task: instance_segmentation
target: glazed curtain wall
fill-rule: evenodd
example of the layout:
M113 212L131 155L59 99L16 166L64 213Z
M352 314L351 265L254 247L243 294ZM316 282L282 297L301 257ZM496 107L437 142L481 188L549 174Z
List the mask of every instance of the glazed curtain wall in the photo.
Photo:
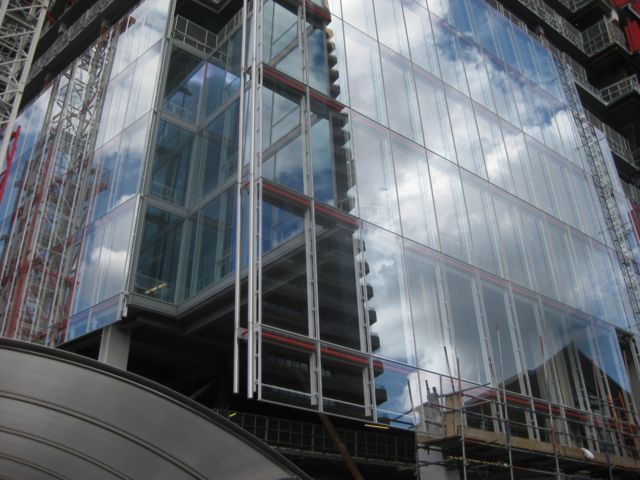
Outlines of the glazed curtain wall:
M165 78L153 143L147 185L148 195L136 272L134 292L170 304L182 303L223 279L228 281L234 269L235 251L235 191L238 151L241 31L237 29L224 38L219 38L214 52L203 52L175 38L165 60Z
M88 185L86 224L82 237L78 238L79 262L77 270L77 283L73 292L71 316L67 333L67 341L118 320L122 316L123 301L122 294L126 291L133 237L137 216L142 174L146 159L152 115L159 75L169 14L170 0L145 0L121 20L116 27L120 33L110 60L112 64L98 129Z
M586 162L582 155L579 137L551 54L538 42L480 1L427 2L374 0L290 3L264 0L258 22L262 35L253 46L257 53L256 95L253 182L249 164L244 172L256 199L253 230L261 241L254 243L256 279L248 294L257 296L256 309L249 308L249 361L249 387L261 399L401 426L416 425L431 388L450 390L433 372L500 388L611 416L615 407L631 406L630 386L615 331L633 324L628 298ZM598 408L589 398L600 398Z

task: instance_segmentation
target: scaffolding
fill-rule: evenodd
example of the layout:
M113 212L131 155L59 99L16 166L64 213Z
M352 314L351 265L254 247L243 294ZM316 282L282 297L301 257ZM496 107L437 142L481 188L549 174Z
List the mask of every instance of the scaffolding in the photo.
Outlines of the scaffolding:
M74 286L83 217L83 205L86 189L90 187L90 167L103 96L109 76L117 31L105 31L99 39L56 79L45 119L45 128L21 180L22 184L1 275L3 285L0 300L3 335L46 344L55 344L63 340Z
M440 385L452 385L447 394L433 397L423 408L425 412L423 427L417 431L418 463L428 479L433 467L458 468L462 478L490 478L494 479L533 478L583 479L588 478L634 478L640 467L640 453L638 441L638 426L629 412L614 405L609 405L609 414L594 413L506 391L506 389L474 384L455 378L441 376Z
M2 139L0 146L0 172L5 171L5 161L23 93L35 52L37 41L42 30L48 4L48 0L33 1L21 0L0 0L0 135Z

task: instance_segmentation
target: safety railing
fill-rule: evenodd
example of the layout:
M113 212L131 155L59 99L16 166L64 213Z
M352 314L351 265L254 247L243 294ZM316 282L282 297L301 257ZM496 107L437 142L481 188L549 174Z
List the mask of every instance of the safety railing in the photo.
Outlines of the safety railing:
M335 443L323 425L247 413L224 410L217 411L234 423L271 446L281 450L292 451L297 451L301 453L326 454L340 455L340 453ZM359 459L375 460L393 463L408 464L415 464L415 442L413 438L374 432L360 431L341 428L335 428L337 435L344 444L352 457Z
M197 24L179 15L177 15L175 19L173 31L173 38L193 47L207 54L212 53L217 44L217 35L211 32Z
M590 123L598 130L604 133L610 148L615 154L629 163L635 166L633 162L633 157L630 145L627 139L619 133L607 125L602 122L589 111L585 109L585 113Z
M600 90L600 94L603 100L607 103L612 102L632 92L640 93L640 82L637 75L632 75L621 80Z
M575 456L579 461L584 453L578 449L585 449L593 453L596 461L610 462L612 456L637 460L640 456L637 443L637 436L640 429L629 411L605 401L600 402L600 410L609 411L608 415L595 412L590 412L528 397L502 389L456 381L455 391L439 396L432 396L425 406L423 433L430 437L459 437L477 442L485 440L493 445L508 448L524 448L536 450L536 441L540 451L551 451L545 444L551 444L553 455Z
M593 55L613 44L617 44L626 50L626 42L624 34L617 25L617 24L610 20L605 18L589 28L582 33L584 50L586 54Z
M605 0L559 0L561 4L562 4L572 12L576 12L589 5L595 3L600 3L604 5L602 6L610 7L610 4Z

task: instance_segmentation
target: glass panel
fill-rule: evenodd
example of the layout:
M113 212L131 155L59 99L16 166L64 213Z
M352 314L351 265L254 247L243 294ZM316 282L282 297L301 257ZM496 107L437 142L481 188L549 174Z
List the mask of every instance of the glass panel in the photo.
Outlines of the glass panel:
M140 249L136 279L136 292L162 300L173 302L175 298L177 277L183 222L181 218L153 207L149 207L146 213L143 234Z
M443 252L465 261L470 262L470 248L469 227L467 221L467 216L461 184L457 167L449 162L434 155L430 154L429 161L431 178L441 244Z
M343 9L343 19L347 22L376 39L376 30L374 10L372 0L348 0L344 2Z
M136 203L133 199L107 216L105 220L105 232L100 251L100 265L98 269L97 288L94 304L110 298L124 291L126 278L128 271L128 261Z
M323 346L321 350L321 361L323 408L327 412L358 418L372 418L372 412L367 401L370 397L369 390L370 375L368 358L360 355Z
M422 403L420 396L418 374L417 370L409 368L403 365L381 360L373 359L373 368L375 391L375 399L377 410L377 421L398 428L411 429L420 423L420 407Z
M498 117L480 108L476 108L476 117L489 180L496 185L514 194L514 188L509 161L503 140Z
M316 27L312 24L307 24L307 32L307 61L309 81L309 86L325 94L330 94L329 60L328 53L329 43L327 40L327 34L321 29ZM335 50L335 42L332 45Z
M503 253L505 257L510 279L518 284L529 287L530 285L526 262L524 253L518 209L515 207L513 199L500 196L494 196L494 203L499 227Z
M263 6L263 41L262 50L263 60L283 72L297 79L302 81L302 62L298 37L298 18L296 6L288 8L272 0L267 0Z
M440 74L435 46L431 25L430 17L426 9L419 7L416 3L411 0L403 0L403 8L405 17L412 62L439 78Z
M382 64L389 117L389 127L404 136L418 143L423 144L420 116L411 66L408 61L382 47Z
M464 65L460 51L457 36L453 30L445 23L432 16L432 25L436 49L438 54L440 69L442 73L442 79L447 83L461 92L468 96L469 93L465 76Z
M571 231L572 243L576 258L581 260L575 262L576 276L582 287L583 297L582 310L597 317L604 318L603 306L601 300L601 295L591 260L591 254L590 242L588 238L581 235L574 231Z
M456 350L459 361L460 375L464 379L481 383L486 383L488 376L487 367L484 359L487 357L479 322L478 309L476 302L477 297L475 280L472 275L453 267L446 267L446 276L452 325L454 330Z
M204 77L205 68L201 60L197 57L177 48L173 48L170 59L163 102L163 111L170 113L179 117L188 122L195 122L200 104L200 98Z
M306 246L303 232L305 211L302 206L276 198L263 198L262 235L263 248L262 269L262 323L309 336L308 288L307 281ZM277 186L270 186L269 191L277 190Z
M124 127L126 117L126 113L131 91L135 65L131 65L115 78L110 81L104 101L100 125L96 141L98 146L108 141L121 131Z
M571 255L568 243L568 236L564 226L560 225L550 221L547 225L547 231L548 239L552 252L552 259L551 264L559 286L558 291L561 301L576 308L580 306L581 294L580 286L575 277Z
M115 138L94 155L94 164L97 171L93 191L91 218L96 219L127 200L140 191L140 179L147 141L147 131L150 118L146 116L127 129L120 136Z
M454 370L451 365L452 357L446 358L454 351L447 319L444 291L444 279L438 254L410 242L405 242L405 247L410 298L417 353L417 363L419 367L430 371L450 375Z
M373 123L361 118L353 118L353 143L358 189L359 211L362 218L383 227L399 233L400 227L398 205L393 166L387 130Z
M526 373L528 377L529 385L531 389L531 393L534 397L552 400L550 390L550 381L547 377L543 353L543 338L538 326L538 308L535 301L520 295L514 295L515 305L520 336L522 342Z
M499 386L518 393L522 392L519 379L520 367L515 356L515 351L513 346L510 319L511 314L509 306L508 292L504 287L486 282L482 282L482 291L483 301L491 347L495 374Z
M288 135L298 135L301 121L301 116L300 97L283 86L273 85L270 82L263 90L262 94L263 112L262 124L263 132L262 146L265 151L271 146L275 145L278 148L277 142L281 139Z
M438 233L427 161L424 150L405 140L394 136L392 140L392 148L400 206L403 236L433 248L438 248Z
M444 93L441 82L434 78L425 74L416 76L416 83L421 114L424 138L426 147L439 155L451 160L455 160L455 152L448 111Z
M379 42L408 58L409 56L409 51L401 4L401 0L374 0L375 12Z
M621 300L621 293L616 282L615 273L617 259L612 262L608 251L604 246L597 244L593 244L592 256L596 273L595 279L598 281L604 306L605 319L613 324L625 327L626 319Z
M75 289L72 313L77 313L86 309L95 304L95 282L99 274L100 256L105 228L103 219L87 226L78 269L77 280L78 284Z
M281 147L278 151L272 154L264 161L263 168L263 176L268 179L272 180L297 191L304 194L303 173L303 168L302 164L303 158L303 142L301 136L297 136L284 145L280 142Z
M533 203L533 192L531 178L532 178L530 161L525 142L524 137L520 130L513 127L504 121L500 121L507 154L513 179L515 192L518 197L530 203Z
M521 215L523 226L523 237L528 253L528 257L532 275L535 290L551 298L558 298L550 263L551 259L545 237L545 226L542 217L534 211L522 209Z
M347 114L339 112L313 101L311 105L311 119L310 142L311 156L313 164L313 178L314 198L349 213L356 213L355 189L353 187L353 164L347 145L350 137L347 124L348 120Z
M609 386L611 396L611 400L616 408L627 410L630 406L626 404L630 390L630 386L617 334L613 326L598 322L594 324L594 340L597 346L599 353L599 365ZM616 412L615 417L618 418L625 412ZM621 420L625 421L629 418L622 418Z
M551 189L551 182L547 167L548 160L547 153L544 148L535 143L531 140L527 138L527 145L531 161L531 182L533 186L535 202L536 206L558 218L558 211L556 202Z
M192 149L195 135L190 132L165 121L160 121L157 134L150 193L155 196L177 204L184 205L187 194L187 187L190 169Z
M472 99L489 109L495 112L496 108L494 104L489 77L484 62L484 56L481 48L474 44L465 40L461 40L460 45L462 49L461 53L463 57L466 74Z
M351 107L379 123L386 124L387 119L384 101L384 91L378 44L372 39L345 24L345 41L346 47Z
M304 340L287 336L264 329L261 334L261 381L260 390L262 399L309 408L318 403L312 396L311 381L312 371L311 356L315 350L315 345Z
M484 178L487 176L482 155L482 151L474 114L471 103L467 98L450 89L446 89L447 98L451 120L454 139L458 162L460 166Z
M469 10L473 31L473 35L476 41L495 57L499 57L494 36L497 32L496 26L492 26L492 17L499 15L483 1L472 0L467 2Z
M233 102L222 114L212 121L203 133L200 139L201 145L201 151L197 158L196 172L193 177L194 184L193 189L194 201L197 202L222 184L236 173L237 164L238 134L238 102Z
M165 32L169 8L171 4L170 0L146 0L124 17L120 24L120 36L118 40L112 73L112 77L119 73L124 67L128 65L152 45L162 38Z
M162 52L162 42L158 42L155 46L145 53L142 57L137 60L133 77L126 118L125 125L129 125L151 109L155 96L155 90L158 80L159 69Z
M188 270L186 275L189 288L189 296L194 294L222 279L233 271L235 259L233 259L235 238L235 188L227 190L227 191L203 208L197 216L197 221L192 221L191 232L191 243Z
M230 98L237 92L239 80L235 72L230 72L214 60L207 62L205 71L204 100L202 107L201 118L206 119L219 108Z
M481 268L497 275L502 275L497 224L488 183L483 182L476 177L463 171L461 176L462 180L474 250L475 264Z
M403 264L401 238L386 231L363 223L361 248L364 265L367 299L368 316L371 333L371 351L377 355L409 364L416 364L413 348L413 338L408 297Z
M358 221L354 218L320 205L316 204L315 218L316 222L316 252L320 339L361 351L364 342L358 306L359 302L358 289L360 284L358 279L362 274L359 263L355 262L354 251L358 244Z
M507 68L500 62L490 57L485 57L487 70L489 75L490 83L493 90L493 97L495 101L498 115L511 123L512 125L519 126L520 122L513 93L507 75Z

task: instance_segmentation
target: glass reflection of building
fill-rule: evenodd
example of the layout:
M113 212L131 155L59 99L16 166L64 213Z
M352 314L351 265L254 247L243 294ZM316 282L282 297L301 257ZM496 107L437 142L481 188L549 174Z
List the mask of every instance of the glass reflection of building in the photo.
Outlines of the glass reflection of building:
M93 131L68 124L93 92L89 80L94 71L79 58L24 109L18 123L23 127L10 184L1 207L3 284L0 301L4 335L80 350L103 327L119 322L135 337L155 328L224 344L218 368L230 370L234 354L239 396L428 433L434 392L441 405L460 390L484 388L478 398L504 395L505 409L469 402L468 425L496 432L504 431L503 416L513 421L510 435L549 442L553 428L565 428L562 445L632 457L633 443L575 415L636 424L638 394L637 303L620 262L635 262L619 251L598 191L581 127L572 111L571 92L550 50L483 1L344 0L314 1L256 0L260 14L239 10L215 36L169 0L144 0L88 50L103 57L101 98L95 104ZM165 379L141 360L145 353L132 342L132 369ZM228 372L216 406L234 404ZM617 176L612 174L610 190L624 202ZM68 207L54 187L74 192ZM563 411L551 421L538 405ZM28 178L47 177L42 192ZM35 260L26 267L24 245Z

